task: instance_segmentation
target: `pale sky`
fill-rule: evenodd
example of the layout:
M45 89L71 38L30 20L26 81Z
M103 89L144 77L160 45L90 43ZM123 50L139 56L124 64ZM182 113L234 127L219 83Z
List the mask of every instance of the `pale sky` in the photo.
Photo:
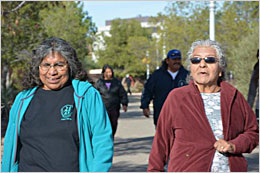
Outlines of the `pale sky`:
M92 17L92 21L96 24L97 27L104 26L105 26L105 21L108 20L112 20L116 18L122 18L120 19L131 18L136 17L140 15L143 16L157 16L158 13L164 13L164 9L170 1L153 1L149 0L151 1L84 1L84 10L88 11L88 15Z

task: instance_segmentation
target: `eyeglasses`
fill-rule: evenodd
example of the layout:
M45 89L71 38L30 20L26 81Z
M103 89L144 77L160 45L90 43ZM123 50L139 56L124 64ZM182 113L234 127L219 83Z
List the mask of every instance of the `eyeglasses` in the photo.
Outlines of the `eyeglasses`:
M219 60L217 58L213 57L207 57L203 58L197 57L193 57L195 58L190 58L191 63L194 64L198 64L202 61L200 60L204 60L207 64L213 64L217 62Z
M66 69L67 65L68 64L63 62L60 62L53 64L46 63L42 63L38 66L44 71L48 71L52 66L55 70L59 71L62 71Z

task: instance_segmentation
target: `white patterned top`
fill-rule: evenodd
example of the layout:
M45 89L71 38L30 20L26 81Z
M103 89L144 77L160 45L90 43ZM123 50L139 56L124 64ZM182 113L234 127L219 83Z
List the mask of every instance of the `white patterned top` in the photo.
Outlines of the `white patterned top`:
M223 133L223 128L221 116L220 105L220 92L216 93L201 93L202 98L203 100L205 111L207 117L212 130L215 136L216 140L222 139L224 138ZM214 156L211 168L211 172L230 172L228 157L221 153L217 151L216 151Z

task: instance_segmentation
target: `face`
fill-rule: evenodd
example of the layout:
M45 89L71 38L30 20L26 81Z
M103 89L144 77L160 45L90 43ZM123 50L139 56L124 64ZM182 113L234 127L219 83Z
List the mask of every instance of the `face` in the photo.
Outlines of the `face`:
M68 65L66 59L58 53L56 52L55 52L46 56L42 61L39 67L40 79L43 84L43 86L42 88L46 90L57 90L62 88L67 82L69 78L69 74Z
M192 58L198 57L203 59L197 64L193 64L192 61L190 66L191 74L195 83L195 84L203 86L217 86L217 81L219 77L220 75L221 77L221 70L219 66L216 50L214 48L208 47L196 47L192 55ZM216 62L206 63L204 59L207 57L215 57L217 61Z
M104 73L104 78L105 80L109 80L112 79L112 70L110 68L106 68L105 72Z
M175 72L179 70L181 66L181 59L179 58L174 59L168 58L167 57L166 62L168 65L168 70L173 71L171 72Z

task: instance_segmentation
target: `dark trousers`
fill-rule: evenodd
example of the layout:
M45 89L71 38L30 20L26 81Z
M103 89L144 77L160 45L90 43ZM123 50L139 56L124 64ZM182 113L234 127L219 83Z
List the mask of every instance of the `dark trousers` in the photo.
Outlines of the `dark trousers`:
M120 115L120 113L119 109L114 109L116 110L107 110L107 111L110 121L112 128L113 136L114 138L117 129L118 123L118 119Z
M130 93L131 96L131 88L130 90L131 86L129 86L131 85L127 86L127 93Z

